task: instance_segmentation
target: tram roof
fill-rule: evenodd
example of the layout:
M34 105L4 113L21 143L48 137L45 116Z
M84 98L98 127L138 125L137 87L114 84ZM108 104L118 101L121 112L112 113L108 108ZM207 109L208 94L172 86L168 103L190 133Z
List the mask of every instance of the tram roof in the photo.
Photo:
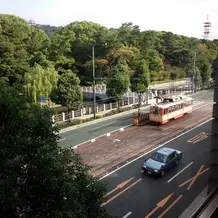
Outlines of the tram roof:
M181 103L185 102L183 101L186 100L192 100L192 98L188 96L182 95L165 95L163 96L165 97L161 96L158 97L164 100L165 99L169 99L173 100L173 102L169 102L163 103L163 102L152 105L153 106L159 106L163 108L167 108L167 107L171 106Z

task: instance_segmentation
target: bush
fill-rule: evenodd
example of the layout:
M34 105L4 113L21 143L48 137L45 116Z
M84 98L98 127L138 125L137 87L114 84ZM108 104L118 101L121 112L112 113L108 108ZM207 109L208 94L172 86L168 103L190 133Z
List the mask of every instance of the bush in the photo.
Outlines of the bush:
M96 119L100 119L104 117L102 116L104 115L100 114L96 116Z
M60 129L66 128L72 126L82 124L82 120L76 119L72 120L69 120L65 122L58 124L57 124Z

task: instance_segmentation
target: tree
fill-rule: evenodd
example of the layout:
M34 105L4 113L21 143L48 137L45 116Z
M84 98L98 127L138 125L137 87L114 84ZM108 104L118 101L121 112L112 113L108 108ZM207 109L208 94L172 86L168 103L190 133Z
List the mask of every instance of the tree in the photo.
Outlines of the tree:
M1 14L0 17L0 77L6 77L9 79L9 83L12 84L16 82L23 83L23 78L25 73L29 71L30 67L37 63L44 66L48 66L46 58L46 51L49 44L49 40L43 31L37 29L33 26L31 26L24 20L16 16L10 15Z
M212 68L211 64L209 64L205 70L201 72L202 81L202 85L205 86L207 86L208 85L211 78Z
M52 99L53 98L55 102L67 107L68 107L69 110L72 107L77 107L82 104L83 97L81 87L79 86L80 82L79 78L77 77L75 73L74 73L70 70L66 70L60 75L59 76L57 87L57 89L55 89L52 95Z
M44 97L48 98L53 89L56 87L58 79L58 75L54 68L49 68L43 69L40 65L36 64L35 65L29 72L25 74L25 85L26 95L30 98L32 102L39 102L40 96L44 96Z
M58 143L59 136L57 126L53 126L51 118L53 112L47 108L41 108L37 105L31 104L27 104L27 99L21 94L24 90L19 87L12 87L4 88L0 87L0 142L1 146L0 159L0 167L1 171L0 176L0 216L13 218L28 217L34 218L43 217L70 218L96 218L109 217L106 213L104 207L101 206L105 192L105 185L99 181L94 179L87 171L91 168L83 164L80 156L72 151L61 149Z
M130 87L132 92L136 92L138 93L140 98L139 99L139 105L141 105L141 94L147 91L150 81L150 74L147 66L145 62L146 61L140 61L137 66L136 69L135 73L133 75L130 80L131 82L131 87Z
M118 65L112 68L111 78L108 79L106 86L107 90L106 92L107 96L111 97L117 100L118 100L118 108L119 106L119 100L121 100L122 99L124 94L127 92L129 87L130 87L129 68L125 65Z
M212 75L211 75L213 79L215 78L215 74L218 74L218 55L217 57L214 61L213 63L213 67L211 68L213 68Z

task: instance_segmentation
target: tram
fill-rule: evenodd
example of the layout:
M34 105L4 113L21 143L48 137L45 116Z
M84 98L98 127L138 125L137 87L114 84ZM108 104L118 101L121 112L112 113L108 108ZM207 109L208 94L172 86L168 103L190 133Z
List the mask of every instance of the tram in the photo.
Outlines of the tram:
M193 99L190 97L182 95L177 95L179 96L162 97L164 98L159 97L161 100L161 102L150 106L149 120L152 122L163 124L167 123L172 119L177 119L183 116L185 115L183 114L188 114L192 113L193 109Z

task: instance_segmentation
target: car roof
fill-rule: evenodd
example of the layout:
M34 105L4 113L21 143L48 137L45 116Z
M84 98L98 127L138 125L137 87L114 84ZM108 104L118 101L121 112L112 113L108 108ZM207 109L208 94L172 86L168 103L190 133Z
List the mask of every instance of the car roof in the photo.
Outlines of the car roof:
M156 151L157 152L164 155L169 155L176 150L171 148L165 147L162 148Z

